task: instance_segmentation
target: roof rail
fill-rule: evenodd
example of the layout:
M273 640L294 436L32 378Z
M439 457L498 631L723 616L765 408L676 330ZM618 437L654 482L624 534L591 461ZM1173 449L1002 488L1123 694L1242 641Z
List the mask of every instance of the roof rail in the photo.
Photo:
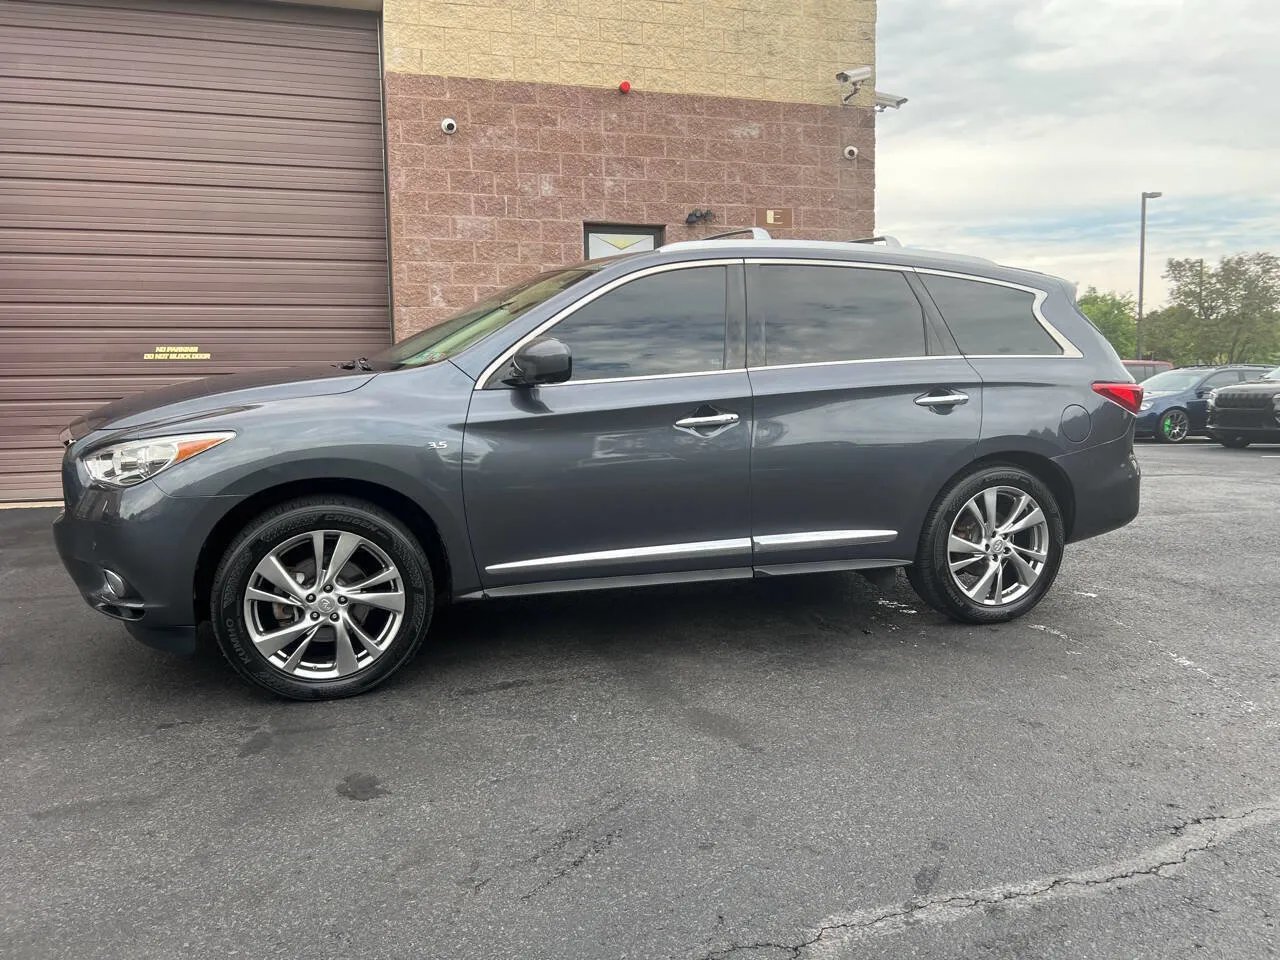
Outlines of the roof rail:
M883 243L886 247L895 248L901 248L902 244L895 237L887 235L881 235L856 239L848 242L855 243L864 243L868 244L877 243Z
M769 240L773 239L767 230L757 227L749 227L723 232L692 240L682 240L664 244L660 249L668 249L686 244L697 244L749 234L752 240Z

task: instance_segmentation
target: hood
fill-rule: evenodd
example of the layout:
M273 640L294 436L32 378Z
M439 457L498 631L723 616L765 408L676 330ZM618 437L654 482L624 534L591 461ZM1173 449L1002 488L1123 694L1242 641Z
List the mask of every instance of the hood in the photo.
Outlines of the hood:
M69 429L74 440L93 432L105 429L121 429L164 424L223 413L272 401L339 394L357 389L373 378L376 373L345 369L326 364L308 365L249 373L214 376L149 391L104 405L73 421Z
M1144 399L1149 400L1161 398L1189 392L1185 390L1156 390L1154 391L1144 391Z

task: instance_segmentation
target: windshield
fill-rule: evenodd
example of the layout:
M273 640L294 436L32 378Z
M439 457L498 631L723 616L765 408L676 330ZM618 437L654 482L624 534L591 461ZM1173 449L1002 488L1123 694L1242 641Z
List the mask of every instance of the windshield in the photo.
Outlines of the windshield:
M436 363L455 355L577 282L591 275L599 267L595 264L547 272L509 288L475 305L457 316L408 338L379 355L376 359L401 367L412 367Z
M1159 391L1177 392L1193 388L1205 375L1203 371L1170 370L1158 374L1144 381L1143 386L1146 392Z
M1280 381L1280 366L1263 375L1262 379L1267 380L1273 380Z

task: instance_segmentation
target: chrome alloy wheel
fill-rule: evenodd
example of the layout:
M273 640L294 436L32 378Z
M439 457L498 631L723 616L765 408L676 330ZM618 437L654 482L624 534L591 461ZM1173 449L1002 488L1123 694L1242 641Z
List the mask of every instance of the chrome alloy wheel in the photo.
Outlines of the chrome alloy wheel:
M998 607L1013 603L1025 595L1036 583L1047 562L1050 545L1049 525L1039 504L1023 490L1009 486L994 486L979 492L964 505L950 525L947 554L951 577L960 590L974 602L985 606Z
M251 572L242 607L249 635L258 652L276 669L303 680L328 680L345 678L369 667L387 650L401 629L405 608L404 581L397 567L385 551L359 534L336 530L316 530L288 539L268 552Z
M1179 409L1174 409L1165 414L1159 423L1165 440L1175 443L1180 442L1186 438L1189 432L1189 418L1186 412Z

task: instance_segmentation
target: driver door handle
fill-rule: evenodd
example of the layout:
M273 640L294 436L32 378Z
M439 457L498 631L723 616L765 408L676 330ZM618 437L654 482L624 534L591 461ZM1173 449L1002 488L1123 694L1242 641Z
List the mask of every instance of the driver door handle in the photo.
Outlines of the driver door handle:
M959 391L949 391L945 393L931 393L920 396L914 399L915 404L925 407L939 407L954 406L966 403L969 399L968 395Z
M724 426L737 423L740 419L738 414L729 412L703 416L691 416L676 421L674 425L679 428L694 428Z

